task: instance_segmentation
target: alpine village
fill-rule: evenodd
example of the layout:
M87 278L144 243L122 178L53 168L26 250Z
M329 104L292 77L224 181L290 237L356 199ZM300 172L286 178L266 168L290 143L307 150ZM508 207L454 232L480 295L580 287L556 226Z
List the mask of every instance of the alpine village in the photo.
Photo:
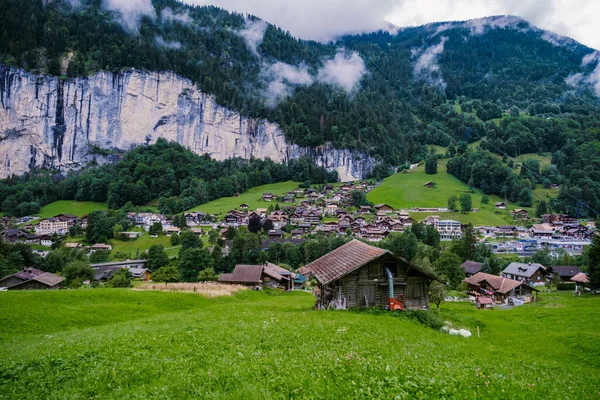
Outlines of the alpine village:
M558 13L558 1L529 2L531 21L515 15L500 15L414 25L413 19L379 19L413 7L401 1L371 5L357 0L314 3L151 0L0 0L0 350L0 399L118 398L212 398L577 399L600 399L600 169L600 51L534 23L536 13ZM445 19L454 19L468 0L423 1L456 8ZM593 1L580 1L596 19Z

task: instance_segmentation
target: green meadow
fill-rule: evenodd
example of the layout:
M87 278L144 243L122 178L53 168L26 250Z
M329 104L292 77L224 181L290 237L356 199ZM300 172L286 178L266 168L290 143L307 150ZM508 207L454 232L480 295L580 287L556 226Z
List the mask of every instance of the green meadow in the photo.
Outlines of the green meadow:
M275 205L275 202L265 202L261 199L263 193L271 193L277 196L282 195L297 188L299 183L291 181L265 185L252 188L237 197L223 197L190 209L188 212L195 211L199 211L211 214L225 214L233 209L239 209L240 204L244 203L248 205L250 210L254 210L257 208L267 208L271 205Z
M245 291L230 297L208 299L195 294L136 291L128 289L85 289L81 290L6 292L0 294L0 398L90 399L159 398L263 399L278 398L334 399L381 398L461 399L490 398L515 399L578 399L599 397L600 382L600 296L576 298L569 294L541 294L542 301L515 309L477 311L472 304L448 303L442 305L442 316L456 326L471 329L475 336L468 338L447 335L412 321L385 313L376 314L345 311L313 311L313 295L301 292L279 294Z
M448 198L455 194L458 198L463 193L467 193L469 189L468 185L446 172L446 160L439 160L437 174L431 175L425 174L423 164L410 171L395 174L385 179L380 186L372 190L367 196L368 200L376 204L385 203L396 209L410 209L414 207L433 208L443 208L447 207ZM445 213L411 213L412 217L418 220L422 220L429 215L438 215L443 218L455 219L463 223L472 223L476 225L499 225L506 224L510 219L509 211L519 207L513 204L508 204L507 210L499 210L494 207L494 203L503 200L497 196L490 196L490 204L480 204L483 193L476 188L471 194L473 207L478 208L478 212L463 214L459 212ZM437 182L435 188L424 187L425 183L431 181Z
M42 207L41 207L39 215L42 218L49 218L61 214L72 214L78 216L88 214L96 210L103 210L107 209L106 203L86 201L84 202L80 202L69 200L60 200L48 204Z

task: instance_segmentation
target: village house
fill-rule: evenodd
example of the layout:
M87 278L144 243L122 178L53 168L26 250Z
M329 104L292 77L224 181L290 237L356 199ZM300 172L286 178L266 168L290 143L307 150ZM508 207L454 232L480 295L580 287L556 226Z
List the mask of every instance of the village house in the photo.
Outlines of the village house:
M469 289L475 297L484 296L493 298L496 304L506 304L509 297L522 297L525 302L530 302L534 300L533 296L534 292L539 292L535 288L523 282L499 276L479 272L474 275L465 279Z
M440 219L441 218L437 215L429 215L431 216L427 216L424 220L424 223L427 225L435 225Z
M305 220L305 222L312 224L318 224L320 220L321 217L318 211L314 210L312 210L304 216Z
M177 235L180 233L181 229L182 228L171 226L165 229L166 236L172 236L173 234Z
M496 237L517 237L518 235L517 227L515 226L498 226L497 225L495 235L496 233Z
M440 240L445 241L453 240L454 239L458 239L462 237L462 233L461 226L460 222L452 220L437 220L433 224L440 234Z
M144 269L148 260L142 259L137 259L135 260L128 260L111 262L99 263L91 264L92 269L96 269L106 267L114 267L130 269L133 268L139 268Z
M262 198L263 201L269 202L273 201L275 197L274 196L272 193L263 193Z
M530 236L536 238L551 238L555 233L554 229L549 225L545 223L546 224L534 224L528 231Z
M48 235L40 235L38 238L40 245L48 247L51 247L54 243L52 236Z
M578 267L574 266L554 266L556 267L552 267L552 273L560 278L561 281L566 282L570 282L572 278L581 272Z
M2 238L4 243L15 243L19 242L31 244L35 244L39 243L39 236L35 235L20 229L7 229L1 233Z
M479 272L480 272L483 263L478 262L469 260L468 260L461 264L461 266L465 271L465 276L468 277L472 276Z
M506 209L506 204L503 202L497 202L493 205L495 205L495 208L500 209Z
M328 204L325 208L325 212L326 214L331 216L335 216L337 213L338 206L335 204Z
M66 279L62 277L48 272L42 271L31 267L27 267L17 273L6 276L0 279L0 287L10 290L54 290L58 289L60 284Z
M195 226L199 225L203 222L204 222L206 218L206 214L205 214L201 212L189 212L191 213L186 213L184 214L186 219L186 225L191 226Z
M298 239L303 237L302 236L304 235L304 231L300 229L294 229L290 231L292 238ZM310 228L310 225L309 226Z
M316 308L336 308L341 309L364 306L386 307L391 297L402 303L404 308L411 309L428 309L429 305L427 292L429 284L434 280L441 281L435 276L402 258L386 250L371 246L357 240L352 240L302 268L303 272L316 278L318 287Z
M544 223L553 224L559 223L564 224L574 224L578 223L578 222L577 218L568 216L569 215L561 214L545 214L541 216Z
M528 219L528 213L526 210L522 209L515 209L511 211L511 216L515 219Z
M393 212L393 208L390 206L386 204L378 204L374 206L375 211L378 212L388 213L389 212Z
M365 205L361 206L360 207L360 211L358 211L362 214L370 214L371 212L371 206Z
M112 250L112 246L108 244L98 243L88 247L88 249L90 253L95 253L93 252L101 250L106 251L110 251Z
M267 208L256 208L255 212L261 217L266 217L268 210Z
M39 223L35 228L36 235L51 234L55 233L59 235L64 235L68 233L68 228L69 228L67 220L63 220L56 218L41 219Z
M364 239L366 239L370 241L376 241L374 242L380 241L386 237L388 233L387 230L380 228L366 228L361 230L360 237Z
M284 197L284 202L287 203L293 203L295 199L295 197L292 193L292 195L289 194Z
M291 290L293 287L293 280L290 272L272 264L268 263L264 265L236 265L232 273L221 274L218 279L218 282L232 284L237 284L249 286L266 286L274 288L280 287L287 290ZM282 270L287 272L289 275L285 276L281 275Z
M237 226L244 225L248 224L248 215L244 212L236 210L232 210L226 215L224 220L225 224L232 226Z
M273 230L268 230L268 231L267 235L269 239L279 239L283 237L283 234L281 230L279 229L271 229Z
M501 272L501 276L523 282L531 286L545 285L548 272L543 265L536 263L528 263L530 264L516 262L512 262Z

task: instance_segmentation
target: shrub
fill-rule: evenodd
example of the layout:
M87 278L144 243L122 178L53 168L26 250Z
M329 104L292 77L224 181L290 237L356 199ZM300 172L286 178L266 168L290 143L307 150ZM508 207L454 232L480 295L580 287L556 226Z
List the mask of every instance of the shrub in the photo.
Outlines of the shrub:
M574 291L576 288L576 283L572 282L562 282L557 284L557 290L570 291Z

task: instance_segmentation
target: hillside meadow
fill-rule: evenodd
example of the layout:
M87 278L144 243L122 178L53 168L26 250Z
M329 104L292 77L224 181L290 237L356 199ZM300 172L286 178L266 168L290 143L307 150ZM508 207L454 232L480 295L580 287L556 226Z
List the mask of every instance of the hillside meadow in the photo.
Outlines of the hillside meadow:
M444 398L577 399L598 397L600 384L600 296L576 298L569 294L541 294L542 302L509 310L476 311L471 304L449 303L442 305L442 315L458 326L470 328L476 334L470 338L450 336L414 322L385 313L378 314L343 311L312 311L313 295L303 292L283 293L243 291L233 296L210 299L194 294L112 289L89 289L51 292L0 292L0 398L73 398L209 398L213 399L322 398L328 399L387 398ZM475 332L478 325L482 334L479 339Z
M59 200L41 207L39 215L42 218L49 218L61 214L72 214L80 217L96 210L103 210L107 209L106 203L88 201L80 202L69 200Z
M276 202L266 202L261 200L263 193L272 193L273 195L280 196L299 187L299 182L287 181L285 182L277 183L259 186L250 189L236 197L226 197L220 198L193 208L186 212L199 211L206 213L223 215L234 209L239 209L240 204L244 203L248 205L250 210L254 210L257 208L267 208L271 205L275 206Z

